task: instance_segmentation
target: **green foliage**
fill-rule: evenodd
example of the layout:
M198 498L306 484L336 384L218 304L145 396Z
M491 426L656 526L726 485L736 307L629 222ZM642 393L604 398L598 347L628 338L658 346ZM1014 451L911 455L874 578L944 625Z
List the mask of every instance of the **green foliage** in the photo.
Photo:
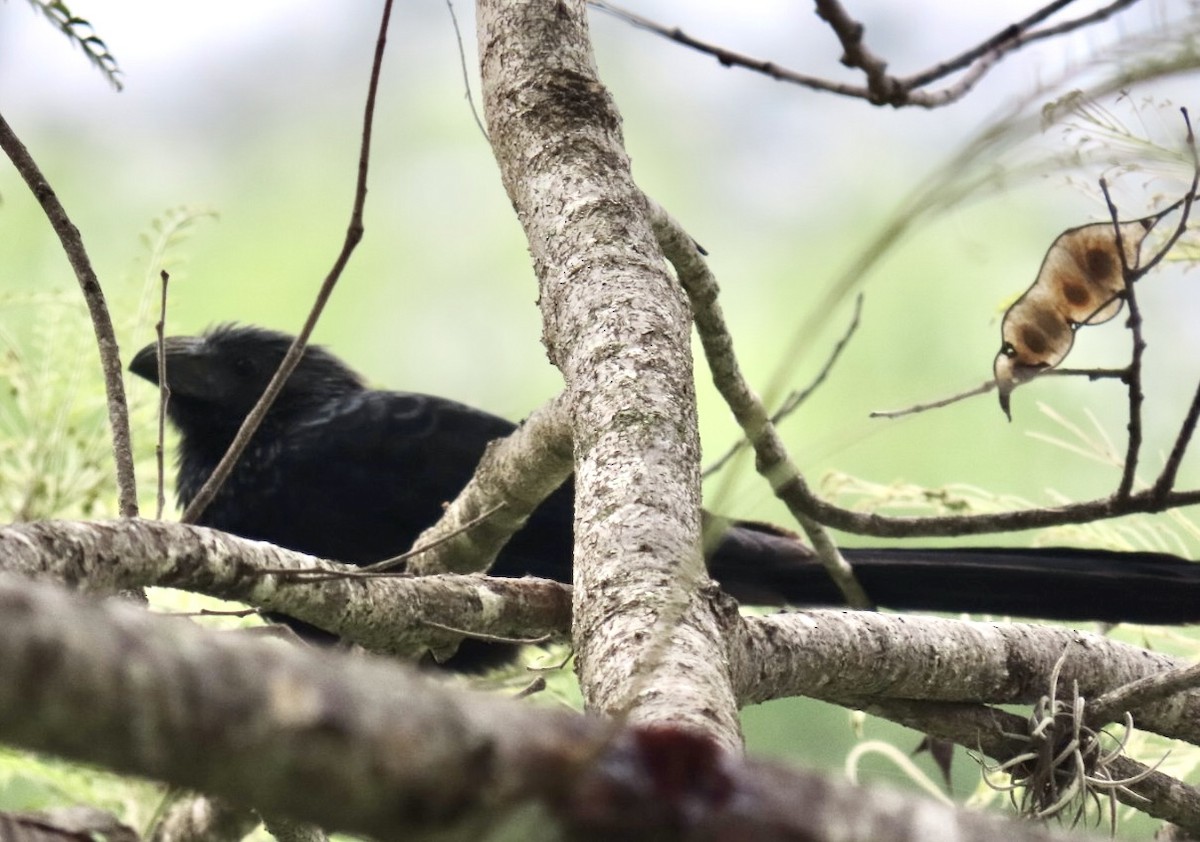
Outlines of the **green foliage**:
M123 86L119 78L121 74L117 61L109 52L106 43L95 34L95 30L87 20L74 15L62 0L29 0L30 5L56 27L74 44L80 48L90 63L99 70L116 90L121 91Z
M62 518L100 518L117 516L113 463L98 357L85 306L76 288L47 292L14 294L0 297L0 418L0 522ZM44 757L0 747L0 810L33 810L82 802L110 811L132 826L146 827L164 797L162 786ZM160 269L169 266L179 279L183 260L180 250L200 219L215 215L209 210L180 206L157 217L139 237L144 249L140 268L106 289L123 348L135 347L149 340L151 313L156 319ZM156 429L156 393L139 387L128 394L138 469L145 499L154 475L153 434ZM213 600L177 592L155 590L152 599L157 608L178 611L230 607Z
M0 328L0 518L7 522L61 518L94 518L116 516L110 441L98 359L84 304L77 290L0 296L0 307L7 315ZM157 295L160 268L184 265L177 253L200 219L216 215L210 210L180 206L155 219L140 238L146 253L138 285L129 279L106 290L123 347L135 347L149 339L149 320ZM155 476L152 437L155 427L156 399L151 389L130 389L128 396L140 477Z
M44 756L0 746L0 811L28 811L45 809L66 804L88 804L122 817L125 822L136 827L145 827L164 796L164 788L161 784L119 776L101 769L67 762Z
M96 359L93 338L79 326L87 321L82 302L60 292L16 301L12 299L0 301L10 311L23 304L33 312L20 332L0 328L0 380L5 386L0 402L0 517L9 522L66 517L84 518L110 516L115 513L110 447L106 434L106 411L103 399L94 388L99 366L80 363Z

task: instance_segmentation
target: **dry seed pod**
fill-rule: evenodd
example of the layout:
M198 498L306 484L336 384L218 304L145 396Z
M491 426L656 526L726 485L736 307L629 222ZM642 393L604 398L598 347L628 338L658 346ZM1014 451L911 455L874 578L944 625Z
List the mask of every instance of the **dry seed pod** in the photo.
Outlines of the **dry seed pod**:
M1125 283L1114 226L1109 222L1086 225L1064 231L1053 243L1047 253L1034 283L1007 311L1002 322L1002 347L994 361L994 375L1001 407L1011 421L1010 394L1017 385L1042 371L1059 365L1072 348L1075 330L1081 325L1095 325L1109 320L1122 310ZM1155 215L1120 224L1121 238L1128 268L1138 267L1140 246L1156 223L1182 203L1178 202Z

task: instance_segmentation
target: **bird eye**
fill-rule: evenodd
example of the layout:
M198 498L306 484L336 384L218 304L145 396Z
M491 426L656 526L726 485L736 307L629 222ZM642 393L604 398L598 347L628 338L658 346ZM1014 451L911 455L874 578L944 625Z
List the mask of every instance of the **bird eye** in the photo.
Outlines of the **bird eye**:
M254 373L255 367L253 361L248 357L239 357L234 360L233 365L234 370L237 375L245 377Z
M1011 358L1015 356L1017 352L1014 345L1010 342L1004 342L1001 349L1000 353L1005 356Z

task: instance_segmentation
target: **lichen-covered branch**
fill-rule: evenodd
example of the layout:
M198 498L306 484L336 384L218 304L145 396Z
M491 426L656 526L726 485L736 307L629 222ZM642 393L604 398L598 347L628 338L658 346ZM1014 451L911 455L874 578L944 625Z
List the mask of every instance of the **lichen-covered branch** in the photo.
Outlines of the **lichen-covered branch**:
M49 586L0 575L0 706L0 741L162 780L277 815L384 840L478 839L485 830L525 836L536 826L539 838L638 840L688 838L841 840L845 842L930 839L930 828L964 842L1029 842L1067 838L1044 829L965 812L881 787L869 791L776 764L744 760L690 729L617 728L603 721L445 686L393 663L207 630L117 601L97 602Z
M508 3L492 0L478 5L478 29L486 120L503 181L526 234L540 286L544 339L550 359L564 373L575 449L576 507L574 629L578 671L585 700L594 711L628 716L630 721L685 724L734 747L741 739L720 628L701 558L699 452L687 302L664 264L649 223L647 203L632 178L620 131L620 116L595 71L583 0L550 3Z
M406 569L416 575L447 571L464 573L486 570L511 536L520 529L537 506L566 480L572 469L572 453L567 401L561 394L533 413L508 438L490 444L470 482L448 507L439 522L421 534L413 547L420 548L445 539L435 551L418 553L408 561Z
M0 570L61 582L98 594L114 593L122 588L153 585L181 588L243 602L312 623L376 651L415 657L429 650L451 649L460 637L446 629L458 629L482 635L515 638L563 636L570 624L570 589L554 582L530 579L518 580L453 575L424 577L358 578L356 569L202 527L132 519L107 522L38 522L0 527ZM299 573L325 570L329 574L314 582Z
M743 619L743 637L734 648L735 684L743 704L799 694L836 702L868 698L1028 705L1046 692L1046 683L1058 659L1066 653L1059 680L1063 687L1078 681L1080 693L1090 699L1135 680L1181 666L1179 659L1069 628L1013 623L983 623L940 618L826 610L817 610ZM1133 714L1139 728L1200 745L1200 691L1190 690L1140 706Z

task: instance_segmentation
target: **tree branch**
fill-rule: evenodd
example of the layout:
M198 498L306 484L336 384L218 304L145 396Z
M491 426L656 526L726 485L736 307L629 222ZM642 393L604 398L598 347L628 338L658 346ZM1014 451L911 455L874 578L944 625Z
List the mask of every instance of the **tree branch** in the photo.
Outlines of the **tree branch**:
M1008 54L1032 43L1072 32L1102 21L1135 4L1140 0L1117 0L1084 16L1039 29L1034 27L1070 4L1074 0L1054 0L1023 19L1005 27L987 39L955 56L907 77L897 77L886 73L887 61L868 50L863 40L864 26L849 15L838 0L816 0L817 14L829 23L844 48L843 65L863 70L867 78L866 86L851 85L797 72L769 61L747 56L716 44L692 37L678 28L664 25L604 0L591 0L589 4L634 26L713 57L724 67L740 67L814 90L863 99L875 105L914 106L932 109L956 102L968 93L980 79ZM961 73L957 81L939 90L920 90L928 85L954 73Z
M323 281L305 321L258 402L244 420L228 450L188 505L180 519L186 523L196 523L219 491L293 371L300 361L307 343L321 314L352 254L364 234L363 216L367 190L367 178L375 103L393 0L385 0L376 45L364 111L362 136L354 200L344 241L331 269Z
M619 128L620 117L595 70L583 0L567 0L554 4L491 2L479 3L478 24L485 116L504 185L524 228L539 281L544 340L551 360L563 372L571 408L576 490L574 637L580 685L590 709L629 715L630 721L685 724L732 748L741 740L719 625L701 556L697 425L686 301L666 270L649 225L646 201L632 179Z
M486 571L509 538L523 526L531 513L570 476L573 462L567 400L561 394L534 412L508 438L490 444L472 479L446 510L439 522L425 531L414 544L415 555L406 566L406 571L419 575L449 571L461 573ZM458 530L458 535L432 552L421 553L419 549ZM499 505L503 507L483 523L467 529L462 528Z
M706 739L678 729L614 729L610 723L443 686L389 662L282 645L277 641L214 632L113 601L101 604L42 585L0 576L0 674L13 679L0 682L0 739L9 743L166 781L331 829L410 842L477 838L482 828L537 826L559 838L645 840L677 837L683 829L693 838L844 840L870 842L884 838L926 838L931 826L966 842L1027 842L1068 838L1034 826L1004 822L881 788L864 790L776 764L742 760Z
M719 304L717 284L697 250L691 237L660 207L653 205L652 219L657 236L666 256L674 266L681 285L688 294L694 319L713 379L757 455L756 466L778 497L786 504L812 544L817 558L829 573L850 606L860 608L871 607L871 601L824 527L800 507L798 498L782 493L786 479L799 474L758 397L754 393L743 376L733 350L732 339Z
M180 588L244 602L308 622L376 651L414 658L431 649L438 653L452 651L462 634L445 631L445 626L480 636L561 638L570 625L570 589L553 581L456 576L353 578L354 568L201 527L133 519L111 522L39 522L0 527L0 569L40 578L51 578L95 593L108 594L130 586L151 585ZM331 577L315 584L296 574L315 570L326 571Z
M116 472L119 508L123 517L137 517L138 507L128 412L118 345L102 289L86 251L79 230L71 221L45 177L28 151L4 118L0 114L0 147L10 159L42 208L59 239L82 290L95 332L104 379Z
M743 619L741 639L733 646L735 685L743 705L797 694L855 706L863 698L1029 705L1046 692L1046 680L1065 651L1060 683L1066 686L1078 681L1080 694L1090 698L1142 678L1182 666L1181 660L1067 628L1016 623L980 623L929 617L885 615L871 612L816 610ZM1144 704L1135 713L1139 728L1200 745L1200 691L1187 691L1167 700Z

